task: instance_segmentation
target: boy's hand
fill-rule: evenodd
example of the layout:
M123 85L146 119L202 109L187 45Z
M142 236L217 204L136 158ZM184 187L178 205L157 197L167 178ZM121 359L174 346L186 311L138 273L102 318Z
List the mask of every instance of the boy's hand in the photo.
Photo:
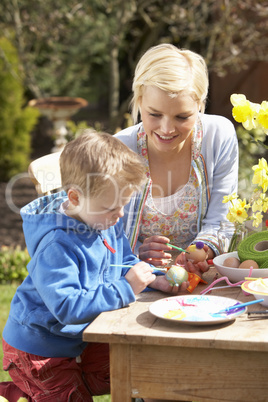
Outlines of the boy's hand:
M148 264L142 261L136 264L129 270L125 276L125 277L129 283L132 288L135 295L139 294L141 292L151 283L155 280L156 276L156 275L152 274L153 270L153 268Z
M151 283L149 287L163 292L172 294L173 295L182 294L186 292L187 288L190 284L189 281L185 282L178 286L179 285L174 285L174 286L170 284L164 275L160 275L162 276L156 276L155 280Z

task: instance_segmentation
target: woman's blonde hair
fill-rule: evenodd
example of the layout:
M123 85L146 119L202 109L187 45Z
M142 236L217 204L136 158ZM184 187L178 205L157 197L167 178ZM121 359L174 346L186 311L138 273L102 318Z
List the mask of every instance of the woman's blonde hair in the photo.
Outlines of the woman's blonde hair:
M134 122L137 122L141 98L143 94L143 87L151 85L167 92L173 97L184 91L190 94L196 102L200 104L201 111L204 112L205 108L206 99L208 91L208 73L206 64L202 56L190 50L179 49L173 45L169 44L160 44L149 49L141 58L136 66L132 88L133 92L133 96L131 104L132 108L132 115Z
M118 139L107 133L93 131L89 129L85 129L81 135L67 144L61 154L60 159L60 166L62 185L67 192L69 188L76 188L84 194L93 197L99 196L111 182L120 188L118 189L129 188L136 192L146 180L145 168L143 163L139 156Z

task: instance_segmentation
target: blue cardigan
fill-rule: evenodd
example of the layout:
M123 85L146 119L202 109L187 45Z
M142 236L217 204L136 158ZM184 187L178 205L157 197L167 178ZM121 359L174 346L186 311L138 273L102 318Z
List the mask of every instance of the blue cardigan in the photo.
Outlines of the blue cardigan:
M28 265L29 275L18 288L11 304L10 314L3 332L3 337L8 344L20 350L30 353L47 357L74 357L80 355L86 345L82 340L82 333L86 326L102 312L121 308L135 301L135 296L125 276L130 268L111 267L111 264L128 264L132 265L140 261L133 254L123 230L122 222L106 230L96 231L81 222L59 213L58 208L61 203L67 199L66 194L63 192L35 200L22 209L23 226L27 247L32 259ZM104 239L117 251L113 254L105 245Z

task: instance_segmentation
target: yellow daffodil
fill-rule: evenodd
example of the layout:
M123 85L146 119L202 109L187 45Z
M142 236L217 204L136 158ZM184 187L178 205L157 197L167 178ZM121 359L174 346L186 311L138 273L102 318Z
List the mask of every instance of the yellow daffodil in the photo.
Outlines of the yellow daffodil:
M253 214L253 221L252 225L255 227L257 227L262 223L263 215L262 216L261 212L257 212L256 214Z
M239 94L232 94L230 98L232 105L233 105L232 114L234 118L237 122L242 123L243 127L248 130L250 130L257 127L258 125L257 115L261 105L248 101L245 95Z
M262 222L263 218L263 214L268 212L268 197L266 194L268 187L268 164L265 158L260 158L258 164L252 167L254 174L251 182L257 186L253 189L253 193L249 205L244 198L243 202L236 193L229 195L223 197L223 203L230 203L229 211L226 218L235 225L235 230L232 239L228 248L228 251L234 251L236 246L239 226L247 220L252 220L253 227L258 227ZM259 127L263 129L268 135L268 101L264 101L260 104L250 102L244 94L231 94L231 102L233 106L232 112L235 120L240 123L248 130ZM251 213L247 212L251 207Z
M260 109L258 113L258 121L261 126L266 130L268 130L268 103L267 101L263 101L260 106Z
M258 201L254 201L251 208L253 212L260 211L262 211L262 203L261 199L256 200Z
M253 212L259 211L262 212L266 212L268 209L268 197L266 197L265 193L261 193L259 198L253 202L253 203L251 208Z
M227 215L227 219L231 222L243 223L248 217L247 209L250 207L250 204L246 204L246 200L236 199L232 204Z
M234 205L238 208L244 209L248 209L250 206L250 204L247 204L246 199L242 200L238 198L238 199L234 201Z
M222 203L226 203L233 200L238 198L238 195L235 193L232 194L227 196L222 197L224 198L223 199Z
M253 184L256 184L263 189L263 192L266 192L268 187L268 167L267 162L264 158L260 158L259 161L258 165L254 165L252 168L254 171L254 175L252 181Z
M260 197L262 200L263 205L262 206L262 210L264 213L268 211L268 197L266 197L265 193L262 193L260 196Z

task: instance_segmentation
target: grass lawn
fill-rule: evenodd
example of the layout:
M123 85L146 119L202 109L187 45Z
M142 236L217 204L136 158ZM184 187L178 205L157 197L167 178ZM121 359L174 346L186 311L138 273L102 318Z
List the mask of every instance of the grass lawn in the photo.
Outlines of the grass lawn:
M9 381L10 381L10 377L8 373L3 371L2 361L3 357L2 344L2 334L4 326L8 316L10 307L10 303L14 295L16 290L16 286L14 285L0 285L0 303L1 307L0 314L0 331L1 337L0 358L1 361L0 366L0 382Z
M3 357L2 344L2 334L4 326L8 316L10 307L10 303L13 297L16 290L16 286L14 285L0 285L0 307L1 305L0 314L0 334L1 338L0 357L0 382L9 381L11 380L9 375L8 373L3 371L2 361ZM110 402L110 399L111 400L109 395L104 395L106 396L102 396L94 397L94 402Z

